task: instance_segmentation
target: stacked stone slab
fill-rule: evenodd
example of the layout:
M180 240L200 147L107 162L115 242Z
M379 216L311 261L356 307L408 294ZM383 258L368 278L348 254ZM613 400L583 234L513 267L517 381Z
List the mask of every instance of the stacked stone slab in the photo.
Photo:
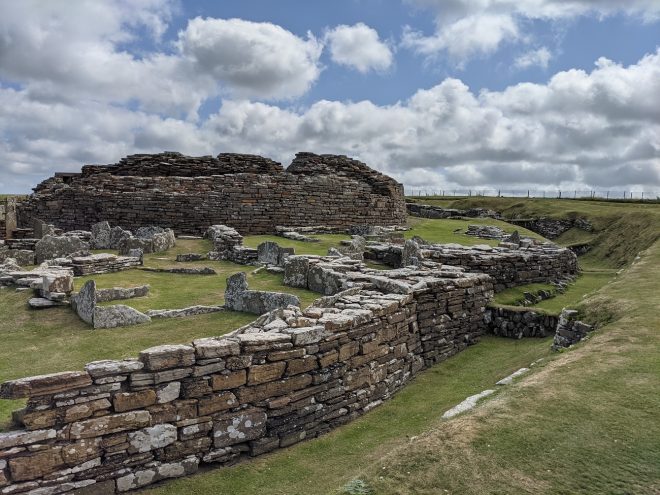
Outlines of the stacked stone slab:
M205 233L205 237L209 238L214 244L214 251L208 253L209 260L226 260L245 265L258 263L258 253L257 249L249 248L243 246L243 238L236 229L223 225L212 225Z
M382 403L414 378L421 370L456 353L478 340L483 330L483 310L493 291L489 276L439 268L435 270L394 269L392 283L397 292L383 292L384 283L370 281L370 273L364 273L360 286L322 299L303 312L299 308L279 309L224 337L199 339L188 345L166 345L144 350L136 360L91 362L83 372L68 372L11 381L0 386L0 397L7 399L27 398L27 406L14 416L24 427L20 430L0 434L0 456L5 462L0 470L5 488L15 493L41 489L63 494L85 487L92 493L122 493L163 479L191 474L202 464L225 464L271 451L317 436L354 419Z
M35 217L65 230L90 229L93 224L104 220L132 231L145 225L161 225L171 228L178 234L200 235L211 224L226 224L245 234L264 234L274 232L277 225L323 225L346 228L354 224L399 225L406 222L406 212L402 186L394 180L371 169L361 162L342 156L299 153L285 172L271 160L233 155L222 155L215 159L208 157L196 158L165 153L130 157L116 165L85 167L79 177L54 177L39 185L31 197L20 203L18 213L21 223L28 226ZM190 163L200 161L199 166Z
M484 315L484 319L488 333L498 336L517 339L533 337L543 338L555 334L559 319L557 316L537 312L529 310L516 310L507 308L498 307L494 308L489 308Z
M507 235L502 229L496 226L486 225L478 225L472 224L467 227L466 235L468 235L486 239L494 239L499 240L504 239Z
M552 350L559 350L563 348L569 347L580 341L586 337L588 332L593 330L592 326L577 320L578 312L575 310L563 309L560 315L553 342Z
M579 270L576 255L570 250L551 243L533 244L527 243L525 247L519 247L511 243L504 247L492 247L487 245L465 246L454 244L441 244L420 246L420 252L423 258L440 264L462 267L471 272L487 273L494 278L496 291L520 285L542 282L552 282L575 277ZM395 244L372 244L367 245L366 258L396 266L401 266L402 262L403 248Z
M142 257L120 256L108 253L100 253L88 256L72 258L70 265L74 272L75 276L84 276L96 274L101 274L112 273L126 270L137 267L142 265Z

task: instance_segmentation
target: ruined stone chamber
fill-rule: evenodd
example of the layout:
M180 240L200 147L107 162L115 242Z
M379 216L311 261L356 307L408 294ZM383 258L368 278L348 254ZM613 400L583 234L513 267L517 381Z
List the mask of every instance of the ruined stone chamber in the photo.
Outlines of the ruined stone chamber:
M437 266L432 269L403 268L384 275L368 269L350 276L361 282L354 287L321 299L305 310L292 306L267 313L252 323L225 336L199 339L188 345L165 345L145 350L134 360L93 362L85 370L13 380L0 386L0 399L28 398L26 407L14 415L22 429L0 434L0 487L13 493L109 493L130 491L164 479L182 476L195 472L200 464L225 464L271 451L320 435L371 410L410 382L417 373L475 343L483 332L483 313L493 290L490 276Z
M19 225L31 225L32 219L37 218L64 230L91 229L93 224L104 220L132 231L147 224L171 228L178 234L201 235L211 224L224 224L235 228L243 234L273 234L277 225L300 226L321 225L346 228L355 225L400 225L406 222L406 210L402 185L362 163L344 156L298 153L286 171L276 162L256 155L221 154L217 156L191 157L171 152L151 155L130 155L116 164L104 166L92 165L83 167L81 174L58 174L37 186L32 195L18 206Z

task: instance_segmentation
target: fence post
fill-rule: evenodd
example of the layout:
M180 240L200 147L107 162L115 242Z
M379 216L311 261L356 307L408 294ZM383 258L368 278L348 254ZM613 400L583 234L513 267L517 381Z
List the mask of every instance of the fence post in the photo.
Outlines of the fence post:
M561 199L561 190L559 190L558 193L558 198Z

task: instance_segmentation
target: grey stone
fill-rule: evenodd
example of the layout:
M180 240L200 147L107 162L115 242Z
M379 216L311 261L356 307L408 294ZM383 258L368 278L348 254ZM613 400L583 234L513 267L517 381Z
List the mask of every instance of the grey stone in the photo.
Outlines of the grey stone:
M266 414L260 410L247 410L217 418L214 422L214 428L213 433L215 448L221 448L259 438L265 434L266 426Z
M423 258L422 253L420 247L417 242L411 239L405 241L402 253L401 267L410 266L417 266L421 264Z
M143 286L131 287L129 288L117 287L106 289L96 289L96 302L106 302L116 300L122 300L140 297L144 297L148 295L150 289L150 285L141 285Z
M92 225L91 231L92 233L92 239L91 244L94 249L112 249L111 236L111 228L109 222L104 221Z
M294 295L284 293L248 290L247 278L245 272L241 272L231 276L227 280L227 288L225 294L225 307L230 310L259 314L263 314L278 308L285 308L288 306L300 306L300 301L298 297Z
M81 319L90 325L94 325L94 317L96 305L96 284L94 280L90 280L84 285L76 295L72 297L71 302L72 307Z
M111 228L110 234L109 249L118 249L123 240L132 237L132 232L125 230L118 226Z
M169 424L161 424L133 432L128 433L129 453L144 453L156 449L163 448L173 443L177 440L177 430L176 426Z
M43 298L32 298L28 300L28 305L33 309L43 309L60 306L63 304L49 299Z
M225 310L224 306L208 306L199 305L180 309L164 310L149 310L146 314L152 318L173 318L188 317L196 315L213 313L223 311Z
M112 328L128 326L146 323L151 321L150 317L135 309L124 305L114 305L112 306L97 306L94 310L93 325L95 329L100 328Z
M494 393L496 390L489 389L483 391L478 394L473 395L467 398L456 406L455 406L444 413L442 416L443 419L448 419L453 417L459 414L467 411L475 407L479 400Z
M89 254L89 245L76 237L59 236L45 235L35 246L35 261L39 264L47 260L69 256L80 253Z

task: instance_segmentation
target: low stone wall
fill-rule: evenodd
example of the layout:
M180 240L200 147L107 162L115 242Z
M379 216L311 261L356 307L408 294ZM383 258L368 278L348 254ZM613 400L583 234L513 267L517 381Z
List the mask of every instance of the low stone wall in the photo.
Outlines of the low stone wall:
M406 206L408 214L416 217L436 219L455 218L467 217L472 218L501 218L501 215L495 211L482 208L461 209L445 208L437 206L407 202Z
M481 246L463 246L456 244L423 245L418 248L423 259L446 265L461 267L471 272L485 273L491 275L495 281L495 290L498 292L510 287L539 282L552 282L575 277L579 271L577 257L570 249L559 247L550 243L521 248ZM396 266L402 264L403 247L390 244L369 244L364 258Z
M319 435L352 420L375 407L406 385L421 370L445 359L477 341L483 330L483 312L493 290L489 276L439 268L422 270L400 269L377 277L366 273L359 287L320 300L303 312L296 307L266 314L252 324L223 337L199 339L188 345L166 345L144 350L136 360L102 361L88 364L84 370L16 380L1 385L0 398L11 399L28 398L27 407L15 415L25 429L0 434L0 484L5 493L84 493L107 494L135 489L163 479L194 473L201 462L223 464L288 446Z
M484 320L486 327L488 333L498 336L517 339L532 337L536 337L541 338L554 335L559 321L559 317L554 315L549 315L530 310L520 310L499 307L495 308L489 308L484 314Z

